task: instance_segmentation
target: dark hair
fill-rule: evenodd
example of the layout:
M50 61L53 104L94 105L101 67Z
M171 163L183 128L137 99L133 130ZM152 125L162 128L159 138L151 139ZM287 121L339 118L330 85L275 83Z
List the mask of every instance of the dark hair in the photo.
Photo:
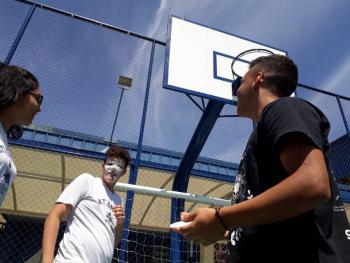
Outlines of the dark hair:
M298 69L293 60L283 55L272 54L274 55L259 57L251 62L250 67L251 69L255 66L261 68L264 72L266 76L265 79L271 91L275 94L280 97L284 97L289 96L294 92L297 86L298 80Z
M12 65L6 65L0 62L0 111L14 104L22 96L27 94L39 86L39 82L33 74L25 69L18 66ZM9 128L7 136L12 138L17 139L21 137L22 133L21 127L17 125L14 125Z
M106 151L104 163L107 159L113 157L118 157L124 159L125 163L125 168L129 165L130 161L130 157L129 152L125 149L121 147L117 146L112 146Z

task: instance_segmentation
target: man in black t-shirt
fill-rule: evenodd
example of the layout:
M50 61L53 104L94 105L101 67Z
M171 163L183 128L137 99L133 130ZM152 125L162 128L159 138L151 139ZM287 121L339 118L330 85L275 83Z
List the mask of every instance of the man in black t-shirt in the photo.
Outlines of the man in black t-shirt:
M196 240L206 245L221 239L225 232L229 233L228 254L228 262L238 263L247 262L327 262L331 263L350 262L350 240L346 234L350 229L327 158L329 146L327 138L330 126L328 120L320 110L311 104L300 99L289 97L295 90L298 79L297 67L290 58L280 55L272 55L258 58L251 63L249 71L245 75L237 92L238 101L237 111L240 116L252 119L257 125L250 137L240 163L234 186L231 206L216 210L208 208L201 208L192 213L182 213L181 217L182 221L193 221L189 225L175 229L187 239Z

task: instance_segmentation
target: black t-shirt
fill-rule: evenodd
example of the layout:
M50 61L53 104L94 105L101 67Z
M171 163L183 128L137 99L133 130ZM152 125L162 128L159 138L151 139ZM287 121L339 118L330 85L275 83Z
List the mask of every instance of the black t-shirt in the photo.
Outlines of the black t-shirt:
M229 257L228 262L236 263L245 262L305 262L309 263L316 262L350 262L350 242L345 233L349 226L333 177L329 171L333 199L318 208L290 219L274 223L251 227L237 228L232 230L228 244ZM327 139L330 126L328 120L320 110L308 102L295 98L286 97L276 100L265 107L255 129L250 137L242 157L234 186L232 198L232 205L251 198L261 193L282 181L288 176L280 160L279 143L283 136L293 133L300 133L306 136L320 149L326 154L329 147Z

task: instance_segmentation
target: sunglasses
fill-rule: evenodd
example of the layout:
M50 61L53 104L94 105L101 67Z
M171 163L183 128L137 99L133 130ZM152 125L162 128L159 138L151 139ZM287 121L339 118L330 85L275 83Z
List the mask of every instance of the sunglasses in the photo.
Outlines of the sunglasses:
M32 92L29 92L29 94L34 96L38 104L41 105L44 97L42 97L44 96L40 94L36 94Z
M237 96L237 92L240 86L242 78L238 76L232 83L232 94L235 96Z

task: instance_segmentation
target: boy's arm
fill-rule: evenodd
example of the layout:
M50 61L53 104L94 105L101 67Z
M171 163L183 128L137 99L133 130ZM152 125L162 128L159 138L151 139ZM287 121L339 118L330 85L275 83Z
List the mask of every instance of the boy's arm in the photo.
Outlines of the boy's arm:
M115 248L117 248L121 240L121 237L124 223L125 217L124 210L122 206L121 205L117 205L112 208L114 214L117 219L117 224L115 230L115 245L114 243Z
M266 224L288 219L314 209L331 198L331 192L327 167L323 152L319 149L307 138L298 134L293 134L287 137L281 142L280 159L285 169L290 175L284 180L251 199L242 202L232 206L224 207L220 210L220 216L227 227L246 226L250 226ZM186 239L195 240L199 240L202 244L207 245L221 238L225 230L215 214L215 210L210 208L201 208L192 213L182 213L181 220L188 222L193 220L193 223L183 227L173 230L182 234Z
M58 233L59 228L62 218L70 212L72 208L72 206L68 204L56 203L52 210L50 212L45 221L43 237L42 244L42 263L48 262L52 263L54 258L54 251Z

